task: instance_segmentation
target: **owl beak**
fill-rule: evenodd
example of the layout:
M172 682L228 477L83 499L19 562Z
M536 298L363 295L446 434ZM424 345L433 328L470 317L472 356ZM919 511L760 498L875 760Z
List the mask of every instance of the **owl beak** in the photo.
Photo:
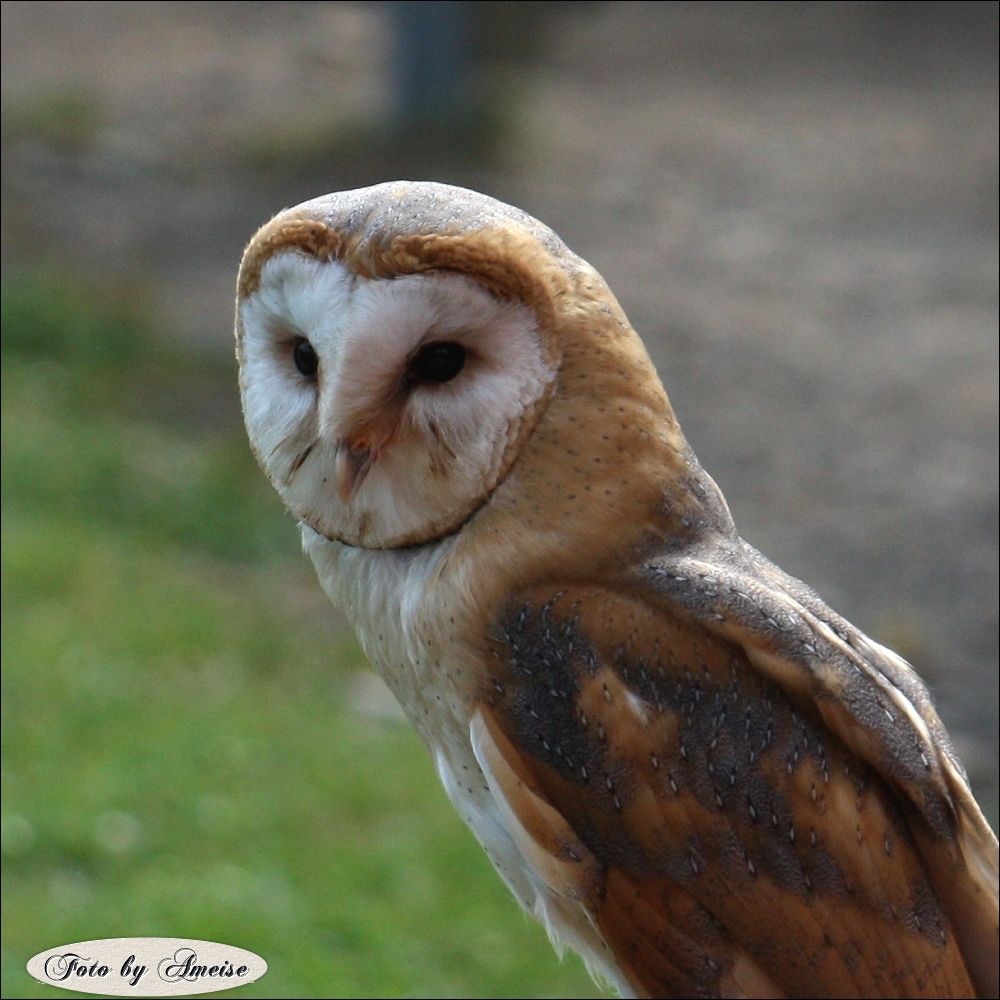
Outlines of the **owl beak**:
M399 430L401 415L384 407L366 419L356 419L350 429L340 437L335 459L335 475L338 494L345 506L352 502L374 465L395 440Z
M353 444L346 440L341 442L337 450L335 461L335 473L338 495L345 506L350 504L366 477L377 457L373 449L365 445Z

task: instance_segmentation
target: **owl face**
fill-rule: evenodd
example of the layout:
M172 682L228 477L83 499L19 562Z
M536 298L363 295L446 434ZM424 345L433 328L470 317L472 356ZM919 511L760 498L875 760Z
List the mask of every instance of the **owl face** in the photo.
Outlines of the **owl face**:
M262 266L256 289L239 303L237 325L241 357L241 388L247 427L259 461L294 516L328 538L367 548L388 548L419 544L454 532L483 504L506 474L556 375L556 365L541 346L536 315L521 302L502 301L462 274L432 272L377 279L358 275L339 259L322 260L288 248L272 255Z

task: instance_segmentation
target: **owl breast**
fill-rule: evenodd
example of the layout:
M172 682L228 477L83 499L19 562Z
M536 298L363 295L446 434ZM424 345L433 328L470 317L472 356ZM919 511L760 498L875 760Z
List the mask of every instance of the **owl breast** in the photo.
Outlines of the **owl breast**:
M523 875L513 843L503 828L493 797L468 739L476 687L469 668L479 660L453 623L467 620L466 600L448 578L445 566L455 542L406 550L368 550L329 540L303 526L304 547L314 563L324 591L351 617L366 655L392 691L430 751L447 794L526 909L533 910L536 894Z
M477 702L489 680L482 668L482 652L457 623L479 619L481 594L467 576L469 562L454 550L462 545L458 538L445 539L441 544L401 550L371 550L331 541L303 524L303 545L328 596L351 617L366 655L392 691L429 750L446 793L521 906L542 922L556 947L570 946L582 955L591 971L615 985L624 997L635 995L613 964L582 909L553 887L525 853L518 825L490 785L470 735Z

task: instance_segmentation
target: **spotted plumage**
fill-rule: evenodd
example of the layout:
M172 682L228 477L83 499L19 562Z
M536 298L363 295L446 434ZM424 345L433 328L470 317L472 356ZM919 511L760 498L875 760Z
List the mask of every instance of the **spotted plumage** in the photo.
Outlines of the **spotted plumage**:
M328 196L280 213L253 238L240 273L237 330L245 417L256 456L302 527L304 544L328 593L350 616L369 655L427 744L449 795L522 905L628 996L857 997L997 996L997 847L922 683L905 662L855 629L738 537L721 493L690 452L645 350L601 277L534 218L483 196L443 185L399 183Z

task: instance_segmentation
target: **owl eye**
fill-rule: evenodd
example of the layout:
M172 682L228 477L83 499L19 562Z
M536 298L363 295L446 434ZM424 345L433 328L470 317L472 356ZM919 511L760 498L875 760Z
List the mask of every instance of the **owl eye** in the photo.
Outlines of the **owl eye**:
M294 362L299 373L308 378L316 375L319 363L318 357L311 343L306 338L298 338L295 343L292 354Z
M410 373L422 380L439 383L449 382L461 372L465 364L466 354L464 347L456 342L439 341L424 344L410 361L409 368Z

